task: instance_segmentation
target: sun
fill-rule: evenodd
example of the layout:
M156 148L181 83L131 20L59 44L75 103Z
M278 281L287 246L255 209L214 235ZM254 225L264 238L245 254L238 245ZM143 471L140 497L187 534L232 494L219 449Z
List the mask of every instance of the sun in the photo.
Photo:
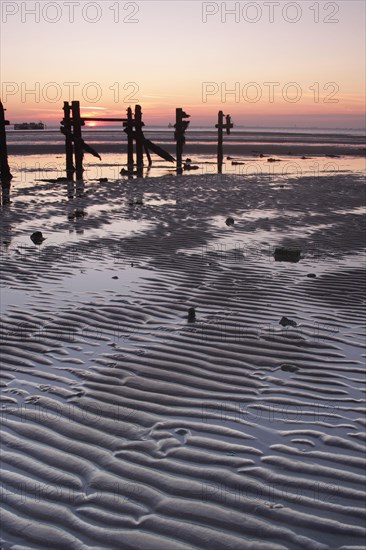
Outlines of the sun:
M96 125L96 123L92 121L91 122L87 122L86 125L86 126L91 127L95 127Z

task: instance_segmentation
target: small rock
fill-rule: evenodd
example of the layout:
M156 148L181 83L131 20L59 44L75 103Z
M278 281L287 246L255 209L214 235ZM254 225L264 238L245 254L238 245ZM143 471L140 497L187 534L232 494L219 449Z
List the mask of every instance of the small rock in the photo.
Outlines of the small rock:
M38 245L42 244L42 243L45 239L40 231L35 231L30 237L30 238L34 244Z
M267 162L280 162L280 159L270 158L269 159L268 157Z
M225 222L227 226L231 226L234 225L234 220L230 215L226 220L226 222Z
M119 277L117 276L112 276L112 279L119 279Z
M188 311L188 322L194 322L196 320L196 316L195 309L194 307L190 307Z
M298 324L294 321L284 316L283 316L279 322L279 324L285 327L288 326L296 327L297 325Z
M307 274L307 277L310 278L316 278L317 277L316 274L312 273Z

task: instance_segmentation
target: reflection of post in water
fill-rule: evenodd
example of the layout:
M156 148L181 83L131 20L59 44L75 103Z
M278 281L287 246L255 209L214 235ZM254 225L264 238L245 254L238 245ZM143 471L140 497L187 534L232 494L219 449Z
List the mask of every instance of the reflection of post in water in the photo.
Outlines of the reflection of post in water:
M67 181L67 195L69 200L71 200L75 198L76 197L83 197L85 192L85 185L84 180L76 180L76 182L72 179Z
M10 202L10 183L13 176L11 174L8 162L7 149L6 135L5 126L9 125L9 121L5 120L5 110L3 106L2 102L0 102L0 177L2 189L2 204L6 204Z

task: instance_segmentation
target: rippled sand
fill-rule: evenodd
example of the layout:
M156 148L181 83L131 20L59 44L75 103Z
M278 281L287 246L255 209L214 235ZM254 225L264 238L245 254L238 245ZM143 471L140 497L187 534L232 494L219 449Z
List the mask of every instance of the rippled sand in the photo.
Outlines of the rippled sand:
M176 549L337 550L364 549L365 430L364 271L364 183L358 174L279 180L255 177L213 176L171 177L69 186L40 182L12 190L12 203L2 207L1 345L2 349L2 548L7 549L97 549L170 550ZM303 256L298 263L274 262L275 246L299 247ZM34 231L41 230L47 239L37 248L28 237ZM193 305L197 321L189 323L186 314ZM296 322L296 326L281 326L282 316ZM224 223L229 215L236 220L232 227Z

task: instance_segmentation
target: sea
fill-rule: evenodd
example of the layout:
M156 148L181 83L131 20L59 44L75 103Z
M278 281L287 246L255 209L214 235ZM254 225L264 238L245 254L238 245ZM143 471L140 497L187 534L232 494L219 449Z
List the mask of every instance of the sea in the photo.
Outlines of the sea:
M229 135L224 135L224 157L223 172L241 176L265 175L269 177L284 178L312 174L318 176L338 172L366 172L366 129L295 128L251 128L238 126L233 129ZM58 126L51 126L43 130L15 130L10 127L7 131L9 162L15 180L21 183L65 176L64 138ZM126 167L127 139L122 127L116 124L94 127L83 126L83 140L100 154L100 160L87 153L84 157L84 180L105 178L115 180L121 177L120 171ZM192 169L201 174L217 173L217 129L205 127L190 127L186 133L186 143L184 149L184 160L189 159L188 169L184 171L184 176L190 174ZM144 135L151 141L162 147L175 157L174 127L144 127ZM170 175L176 171L175 164L167 162L152 153L152 164L150 168L145 157L144 176L159 176Z

